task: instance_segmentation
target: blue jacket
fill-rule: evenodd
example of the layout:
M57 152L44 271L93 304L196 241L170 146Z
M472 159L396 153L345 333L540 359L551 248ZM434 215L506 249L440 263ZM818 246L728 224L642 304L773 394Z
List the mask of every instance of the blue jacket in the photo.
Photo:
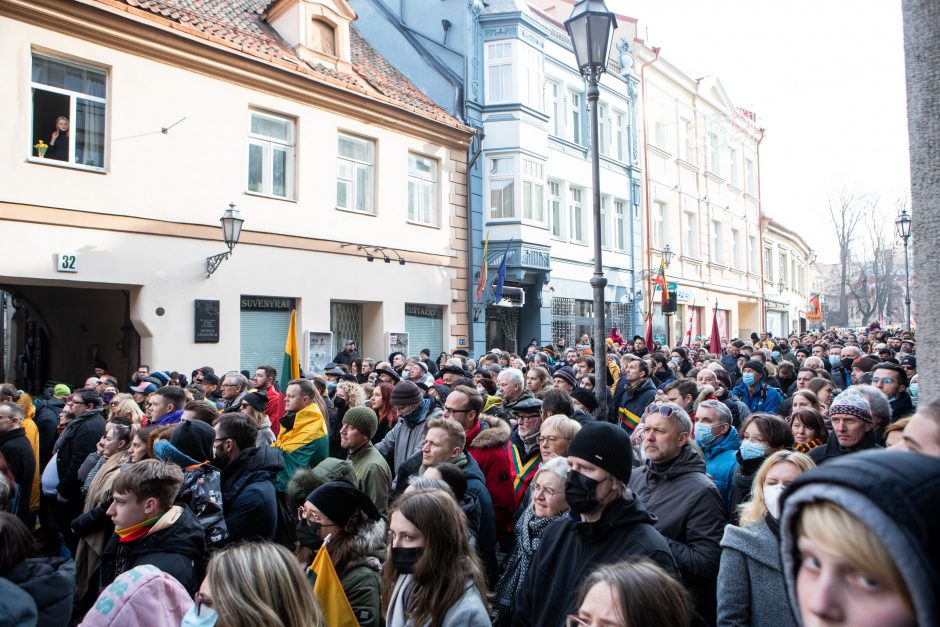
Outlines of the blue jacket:
M733 355L728 354L721 357L721 363L724 369L730 374L734 374L737 369L737 357Z
M784 400L782 394L775 388L769 387L765 382L761 381L753 395L742 380L734 389L732 393L740 399L749 409L753 413L762 412L771 413L775 413L780 404Z
M732 500L734 474L738 466L736 454L740 447L740 440L737 430L732 426L726 435L707 446L702 447L706 463L706 471L712 479L719 491L725 506L726 514L730 517L730 511Z

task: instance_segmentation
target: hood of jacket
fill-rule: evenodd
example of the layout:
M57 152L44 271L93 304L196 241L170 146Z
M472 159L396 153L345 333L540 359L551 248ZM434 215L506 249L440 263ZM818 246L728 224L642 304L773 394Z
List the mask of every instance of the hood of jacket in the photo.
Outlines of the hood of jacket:
M56 557L25 559L11 569L5 577L30 594L36 604L40 618L39 623L49 625L67 624L72 612L75 572L74 560Z
M647 472L651 479L666 481L671 480L682 475L694 473L706 473L706 465L704 460L701 455L694 450L690 444L686 444L682 449L676 459L666 467L657 469L656 465L652 461L647 459L645 463L647 468Z
M736 429L732 426L727 434L723 437L707 446L703 447L703 451L707 459L712 459L716 457L720 454L727 451L736 451L740 449L740 438Z
M380 561L384 560L386 552L386 544L388 528L387 524L384 520L380 519L377 521L372 521L368 522L361 527L356 534L353 540L353 547L356 553L363 558L368 557L373 557Z
M260 481L270 480L285 467L280 449L269 447L252 447L243 451L221 471L222 486L224 492L239 491L245 484Z
M486 449L500 447L505 447L509 440L511 432L509 425L504 421L494 416L488 416L484 414L480 416L478 422L467 434L468 448L481 449Z
M131 554L140 555L151 553L165 553L169 552L181 554L194 560L199 560L205 553L205 544L206 532L193 513L186 507L174 506L163 516L169 520L160 519L147 536L131 544ZM173 512L178 509L178 516Z
M595 522L585 522L581 520L580 515L572 511L568 512L566 522L575 533L583 537L586 542L596 539L600 541L612 534L635 525L644 523L652 525L657 519L645 507L641 500L635 497L631 492L629 498L620 498L612 502Z
M286 492L291 503L296 507L301 506L310 493L323 484L336 480L344 480L353 485L357 485L357 480L351 461L328 457L314 468L298 468L287 484Z
M175 578L152 565L146 564L129 570L121 575L101 593L98 600L85 616L80 627L111 627L125 625L158 625L163 626L178 625L194 603L186 590Z
M744 527L740 527L730 524L725 527L724 535L720 543L721 547L733 549L771 569L780 572L781 568L779 545L779 540L764 520Z

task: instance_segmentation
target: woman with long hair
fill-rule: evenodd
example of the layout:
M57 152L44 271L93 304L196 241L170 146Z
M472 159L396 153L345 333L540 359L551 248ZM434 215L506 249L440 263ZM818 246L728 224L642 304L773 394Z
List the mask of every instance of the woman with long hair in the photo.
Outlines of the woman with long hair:
M375 434L372 439L373 444L380 442L396 423L399 417L396 408L392 405L391 400L392 393L394 386L389 383L380 383L375 386L371 399L371 408L376 414L378 418L378 427Z
M122 418L127 420L132 425L141 425L145 416L131 394L120 393L114 396L109 403L109 419Z
M735 455L739 465L734 475L731 501L732 523L737 524L738 518L738 506L749 499L756 474L767 457L780 450L794 448L794 437L790 427L783 417L768 413L756 413L750 415L745 421L740 432L741 447Z
M361 625L379 627L381 620L380 590L381 586L381 566L386 556L385 543L387 528L376 507L365 493L345 481L331 481L314 490L301 508L302 524L306 523L313 534L318 533L321 540L330 537L328 551L348 601Z
M195 604L183 621L184 625L213 624L217 627L327 627L311 586L298 562L288 550L274 543L247 542L234 545L215 553L209 563L207 573L195 598Z
M807 383L807 389L813 392L816 396L820 406L820 413L826 416L833 397L833 385L831 380L821 377L815 377Z
M258 425L258 430L256 438L256 447L270 446L275 441L276 437L272 429L272 424L269 416L265 413L268 400L267 394L259 391L248 392L242 399L239 408L240 412L247 415L255 420Z
M445 493L437 490L417 490L403 495L391 509L390 553L383 567L382 594L387 627L425 626L432 627L490 627L491 623L486 606L486 589L483 572L478 558L470 546L466 520L454 499Z
M536 398L541 398L545 390L548 389L550 380L548 371L544 367L538 366L533 366L526 371L525 380L525 386Z
M829 434L822 416L817 409L794 409L789 419L790 428L795 440L794 449L802 453L807 453L814 448L827 442Z

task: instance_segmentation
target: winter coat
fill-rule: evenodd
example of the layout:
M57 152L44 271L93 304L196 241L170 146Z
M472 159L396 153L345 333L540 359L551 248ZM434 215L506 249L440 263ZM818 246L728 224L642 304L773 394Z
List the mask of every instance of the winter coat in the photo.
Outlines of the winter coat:
M656 393L654 382L647 377L634 389L631 389L625 376L619 381L623 386L614 399L618 407L618 414L621 427L632 433L638 424L647 406L654 401Z
M781 627L797 627L798 623L792 612L787 598L780 557L778 534L769 526L768 521L776 527L776 521L770 519L743 527L727 525L721 543L722 549L717 590L717 625L732 627L755 626L771 624Z
M59 414L64 408L64 401L58 399L40 400L37 404L34 420L39 433L39 453L40 467L44 468L51 458L56 439Z
M174 503L188 507L205 530L205 536L207 543L213 546L219 546L227 539L229 534L223 512L223 498L220 471L207 463L183 468L183 481Z
M720 554L720 542L727 519L725 507L718 490L705 473L706 467L705 460L687 443L673 462L663 469L648 459L644 466L633 471L629 483L630 487L657 519L652 525L666 538L686 586L692 595L698 613L707 621L713 621L715 613L715 590Z
M751 490L753 482L757 472L766 457L744 460L740 455L739 451L735 457L738 465L734 475L732 489L732 500L730 504L731 519L728 521L732 524L737 525L740 518L739 508L741 504L747 501L751 498Z
M535 398L531 391L527 389L523 389L521 393L516 398L511 401L508 401L503 397L503 409L506 413L507 417L507 421L517 418L515 408L519 404L524 401L530 399Z
M676 377L671 370L667 366L665 372L657 372L652 374L652 380L657 389L658 390L662 390L668 385L676 380Z
M510 428L506 422L498 418L482 415L477 422L466 434L466 450L478 464L485 477L486 488L492 498L496 533L500 535L511 531L515 506L510 458L506 447L510 437Z
M721 438L702 448L705 457L706 471L711 478L718 490L725 506L726 518L730 518L734 478L738 465L736 454L740 447L740 441L738 433L734 427L730 427L729 432Z
M859 445L851 449L844 449L839 443L835 433L831 433L825 446L818 446L812 449L808 454L818 467L829 460L846 454L869 449L881 449L875 430L871 429L863 437Z
M57 557L25 559L6 573L6 578L28 593L32 597L38 611L37 627L59 627L67 624L72 613L73 598L75 582L75 566L73 560ZM7 603L4 597L3 604Z
M775 413L780 404L783 400L783 396L781 392L775 388L769 386L763 381L758 382L758 388L752 393L742 381L731 392L740 399L743 404L746 405L751 413L763 412L770 413Z
M12 428L0 434L0 452L8 465L19 490L18 495L16 515L25 522L29 516L30 498L32 493L36 469L36 459L24 429L20 428Z
M20 627L24 625L36 625L38 617L37 605L27 592L5 578L0 577L0 598L4 599L0 606L0 627Z
M387 525L381 520L376 522L365 524L357 533L354 541L355 555L351 555L347 563L342 566L342 572L337 573L346 596L360 625L366 627L378 627L382 621L380 596L381 584L381 566L386 556L386 541Z
M101 594L94 606L85 616L80 627L120 627L142 625L150 627L177 627L193 605L193 599L176 579L152 565L146 564L131 569L122 574L107 588Z
M269 447L276 439L276 435L272 429L272 420L266 415L265 415L262 422L260 423L256 438L255 447Z
M915 409L911 398L907 391L902 391L894 399L889 402L891 409L891 423L910 416L914 413Z
M382 441L374 446L387 460L391 455L393 460L391 470L393 475L397 474L399 468L404 461L420 451L427 429L427 421L443 416L443 410L430 399L425 399L423 403L406 415L402 415Z
M602 513L599 520L592 523L582 522L579 515L571 513L563 520L550 524L543 533L524 584L520 588L514 603L512 625L519 627L557 627L563 624L566 616L577 612L579 590L584 579L599 565L615 563L632 556L650 558L679 581L680 577L667 540L652 526L656 519L646 509L640 499L631 496L613 501Z
M78 470L89 454L96 450L97 443L105 431L105 419L101 409L94 409L73 419L61 434L55 446L56 462L59 480L57 491L59 496L65 500L72 501L71 505L77 507L82 501L81 487L82 483L78 476Z
M379 453L371 443L367 441L364 445L357 450L350 453L348 459L351 463L356 476L356 486L371 499L383 517L387 517L389 498L389 490L391 486L392 478L391 471L383 456Z
M518 426L512 430L507 447L507 453L510 459L515 507L517 511L531 481L537 472L541 462L541 451L536 441L528 452L525 445L518 433Z
M277 523L277 508L276 495L273 481L284 465L280 450L271 447L245 449L221 471L221 480L223 512L228 534L228 543L234 543L249 539L269 539L273 538Z
M102 557L101 578L101 587L107 586L119 575L139 565L151 564L176 578L191 595L195 594L204 573L206 554L205 531L190 509L174 505L151 529L145 537L129 542L120 542L117 534L113 535L106 546Z
M443 627L491 627L491 623L484 601L472 581L468 580L464 594L446 612L441 623ZM412 619L406 616L405 610L406 600L413 585L412 575L399 575L396 581L388 607L386 627L425 627L416 625Z
M721 390L722 395L716 395L716 398L722 402L728 408L732 415L732 426L736 429L740 429L744 421L751 413L749 408L737 398L725 389Z

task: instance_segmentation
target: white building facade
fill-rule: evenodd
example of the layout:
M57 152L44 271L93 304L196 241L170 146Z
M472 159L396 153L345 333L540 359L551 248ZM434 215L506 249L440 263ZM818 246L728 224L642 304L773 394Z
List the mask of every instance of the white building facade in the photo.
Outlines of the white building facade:
M807 321L807 313L814 311L809 302L815 282L815 254L798 233L784 226L775 219L768 218L764 220L763 239L763 267L765 315L765 329L777 337L803 333L810 327L819 325L819 321Z

